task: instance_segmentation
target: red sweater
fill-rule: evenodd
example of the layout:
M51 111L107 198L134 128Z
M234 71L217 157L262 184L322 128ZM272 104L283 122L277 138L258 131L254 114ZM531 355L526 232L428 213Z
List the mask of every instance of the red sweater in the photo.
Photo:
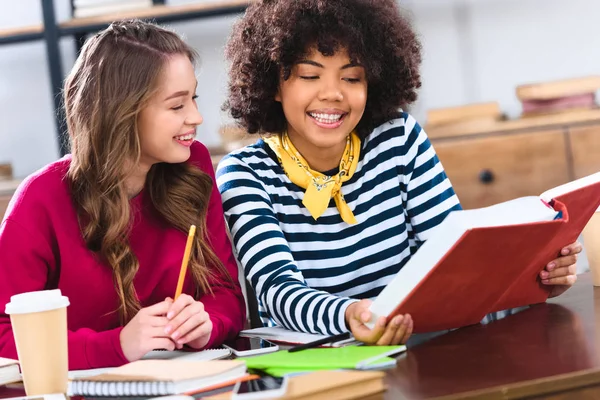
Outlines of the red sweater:
M12 199L0 228L0 356L16 358L17 354L9 318L4 312L4 305L9 302L11 295L29 291L58 288L69 298L68 317L69 369L82 369L117 366L127 362L120 345L120 327L118 313L119 300L113 282L111 267L97 260L96 254L86 248L78 223L65 176L70 164L71 156L67 156L28 177L20 186ZM135 216L129 244L141 264L133 284L143 308L174 296L187 235L169 226L158 218L148 197L143 192L131 200L132 214ZM213 286L214 295L206 294L200 298L213 323L213 330L206 348L220 345L223 341L235 337L242 328L245 318L245 304L237 279L237 267L225 229L222 206L218 189L214 183L207 215L207 231L215 253L223 262L236 284L232 285L220 277L218 283ZM215 179L208 150L196 141L191 148L191 162ZM188 272L183 293L193 294L194 288L192 277Z

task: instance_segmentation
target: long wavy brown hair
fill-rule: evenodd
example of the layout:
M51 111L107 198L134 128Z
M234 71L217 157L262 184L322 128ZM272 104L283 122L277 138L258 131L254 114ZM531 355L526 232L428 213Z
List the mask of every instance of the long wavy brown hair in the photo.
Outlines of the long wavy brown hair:
M119 314L122 324L126 324L141 307L132 282L139 268L139 261L131 250L128 239L131 227L130 200L124 184L131 166L138 164L141 154L137 123L140 112L158 89L162 71L170 56L184 53L193 63L196 57L195 52L174 33L153 24L135 20L114 23L87 41L65 83L64 99L72 156L68 178L86 246L112 267L114 283L120 300ZM210 286L215 271L232 280L222 263L211 249L206 230L206 215L213 183L211 177L199 169L187 163L176 164L158 163L151 167L146 179L145 188L157 212L168 223L183 232L187 232L192 223L198 228L189 264L196 286L196 295L212 291Z

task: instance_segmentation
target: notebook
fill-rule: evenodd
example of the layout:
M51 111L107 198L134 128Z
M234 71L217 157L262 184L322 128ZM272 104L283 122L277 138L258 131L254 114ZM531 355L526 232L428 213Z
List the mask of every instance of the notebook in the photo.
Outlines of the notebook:
M231 354L231 349L220 348L218 349L209 349L201 351L181 351L177 350L173 351L157 350L152 351L143 356L141 360L173 360L196 361L205 361L221 359L229 357ZM69 371L68 379L77 379L97 375L108 372L115 368L96 368L98 369L78 370Z
M279 376L292 373L320 370L349 369L368 370L376 370L396 367L396 359L389 357L406 351L406 346L401 345L397 346L351 346L339 348L314 348L291 353L287 351L281 351L258 356L245 359L248 369L255 369L265 371L272 375Z
M487 313L543 302L547 299L551 287L540 283L539 274L549 262L557 257L563 247L575 241L600 204L600 172L549 190L538 197L524 197L481 209L454 211L434 230L429 238L375 299L370 308L372 315L371 325L379 318L409 313L414 320L414 333L439 331L479 323Z
M4 358L0 357L0 385L4 385L7 384L22 381L21 377L19 365L18 361L13 359Z
M98 375L68 381L68 396L110 396L114 397L137 396L159 396L179 394L198 390L243 377L246 373L246 367L243 361L231 360L205 361L155 360L139 360Z
M307 343L330 337L326 335L314 334L292 331L280 326L275 326L273 327L263 327L245 330L240 332L239 336L252 338L256 337L283 344L290 344L294 345ZM323 347L340 347L350 345L361 344L362 342L352 339L343 340L338 342L334 342L323 345Z

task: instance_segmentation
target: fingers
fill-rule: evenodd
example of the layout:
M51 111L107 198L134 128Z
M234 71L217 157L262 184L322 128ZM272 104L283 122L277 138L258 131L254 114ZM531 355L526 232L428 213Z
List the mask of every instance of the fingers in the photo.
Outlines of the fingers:
M576 275L577 271L577 266L574 262L573 264L567 266L554 269L549 272L545 271L541 271L540 276L543 280L548 279L560 277L570 275Z
M199 312L194 312L178 327L174 329L170 337L179 344L183 344L187 342L182 342L182 338L198 327L209 321L209 315L203 309ZM183 311L180 315L186 312L187 309L191 309L192 305Z
M567 276L563 276L547 279L542 279L542 283L546 285L564 285L571 286L575 283L577 279L577 275L565 275Z
M571 254L577 254L581 252L583 247L582 248L582 244L577 241L573 243L567 246L566 246L562 249L560 254L563 256Z
M354 338L364 343L371 344L375 344L381 337L384 333L386 329L386 321L385 317L380 317L376 322L373 329L368 328L363 321L355 318L350 322L350 327Z
M164 327L169 323L169 321L166 317L162 316L158 317L156 316L152 316L147 319L146 323L152 327L161 327L164 331Z
M188 335L197 328L205 324L209 319L209 315L204 309L204 305L200 302L195 301L191 296L185 295L181 295L171 306L167 314L168 322L164 329L165 334L169 334L171 339L177 343L178 347L191 340L196 339L194 338L187 340L183 339L184 336ZM210 324L209 333L212 328L212 324ZM203 330L198 333L203 335Z
M401 326L397 329L396 334L391 344L395 345L399 344L403 344L407 342L410 336L412 335L413 325L412 317L410 315L406 314L403 321Z
M389 321L383 334L376 343L378 345L388 345L393 344L395 337L399 330L401 330L401 336L405 335L404 334L404 329L405 325L403 323L404 319L404 315L398 315L393 318Z
M172 333L175 331L183 324L195 314L204 313L204 305L200 302L194 302L189 304L184 308L170 320L168 324L165 328L165 333Z
M164 327L148 327L145 332L148 338L166 338L170 340L170 336L164 332Z
M177 342L178 345L183 345L202 337L206 336L210 336L212 329L212 320L208 319L200 325L198 325L188 333L180 338Z
M171 301L166 300L148 307L143 308L143 309L139 311L146 315L153 316L162 316L166 315L171 305Z
M195 300L190 296L186 294L181 294L174 302L170 303L170 307L168 309L165 313L168 319L171 319L177 315L187 306L195 302ZM168 300L164 301L168 303Z
M546 271L550 272L555 269L563 267L574 264L576 264L578 258L578 254L574 254L566 256L562 256L552 261L546 265Z
M412 334L413 324L412 319L410 315L407 314L403 316L399 315L393 318L388 324L386 328L386 331L382 337L377 341L376 345L395 345L405 343Z

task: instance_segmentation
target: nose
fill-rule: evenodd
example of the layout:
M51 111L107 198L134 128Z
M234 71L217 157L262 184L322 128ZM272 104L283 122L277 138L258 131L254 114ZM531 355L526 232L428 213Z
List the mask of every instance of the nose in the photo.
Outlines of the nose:
M203 121L203 117L202 116L197 108L198 107L189 107L190 111L191 110L186 119L186 124L196 126L200 125Z
M344 96L340 85L340 81L337 79L321 79L322 85L319 92L319 100L324 101L332 101L339 102L343 100Z

